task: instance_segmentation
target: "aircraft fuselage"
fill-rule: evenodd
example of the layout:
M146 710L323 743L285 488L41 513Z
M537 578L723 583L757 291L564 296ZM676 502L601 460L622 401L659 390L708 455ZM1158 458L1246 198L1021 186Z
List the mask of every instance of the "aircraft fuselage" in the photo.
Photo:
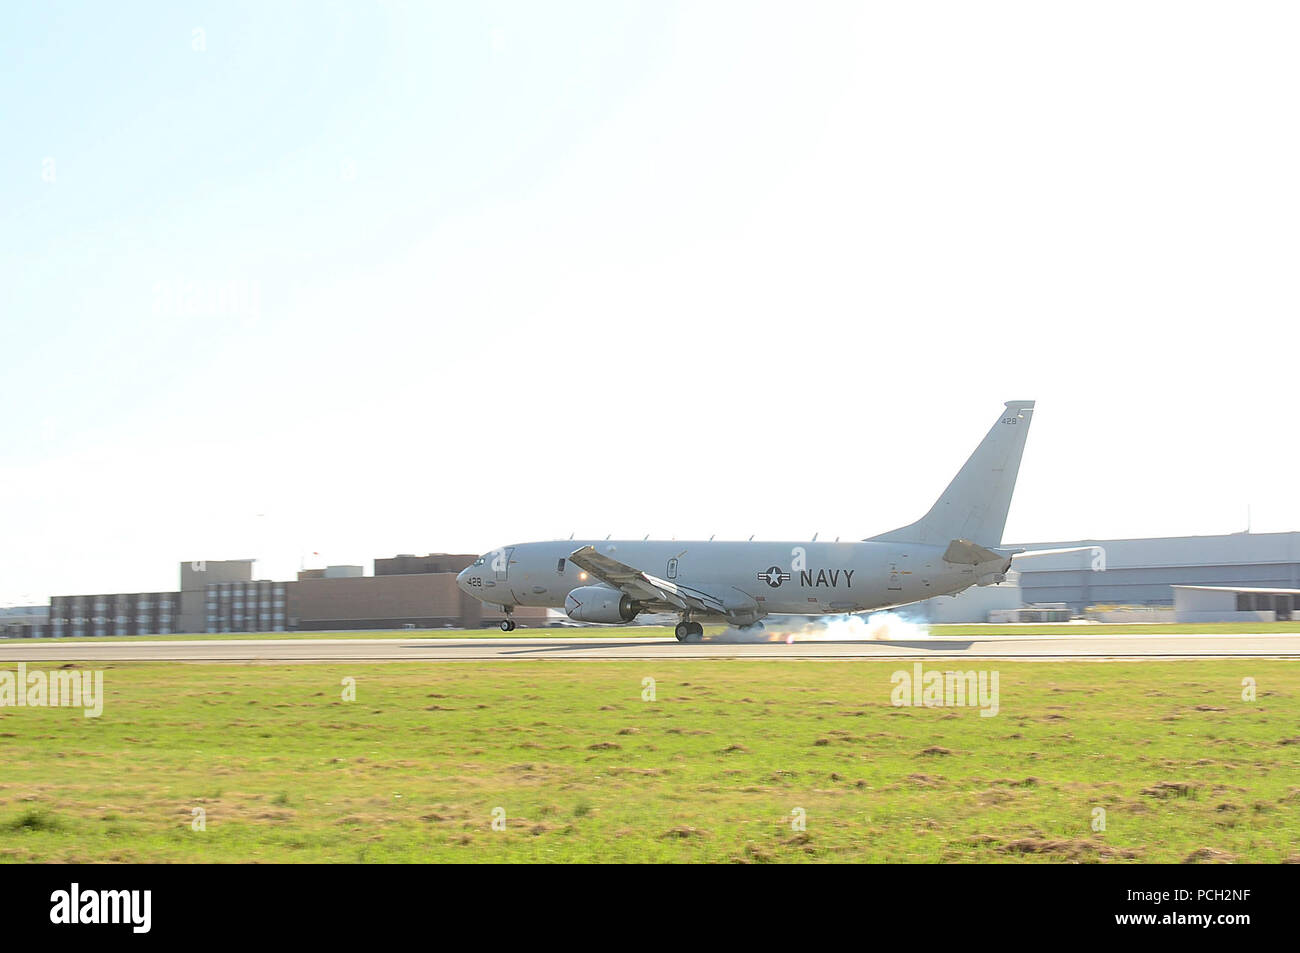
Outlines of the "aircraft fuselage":
M483 601L508 607L521 606L564 608L567 595L576 588L601 584L569 559L571 554L585 546L680 586L701 589L718 595L735 611L729 615L695 613L696 618L722 618L743 623L771 614L812 615L853 612L904 604L965 589L985 575L1004 569L1002 565L955 565L945 561L942 547L905 543L859 542L799 542L567 540L523 543L494 550L459 575L462 587Z

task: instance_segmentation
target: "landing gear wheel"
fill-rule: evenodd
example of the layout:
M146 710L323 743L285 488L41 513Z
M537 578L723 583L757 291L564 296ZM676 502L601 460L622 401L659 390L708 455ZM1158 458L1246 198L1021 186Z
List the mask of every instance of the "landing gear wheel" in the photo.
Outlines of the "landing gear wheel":
M686 623L689 631L687 635L695 637L701 638L703 634L703 625L697 622Z
M500 627L503 632L511 632L515 630L517 624L511 619L508 618L501 621Z
M680 642L685 642L690 635L693 634L693 629L694 623L681 622L676 625L675 630L676 639Z

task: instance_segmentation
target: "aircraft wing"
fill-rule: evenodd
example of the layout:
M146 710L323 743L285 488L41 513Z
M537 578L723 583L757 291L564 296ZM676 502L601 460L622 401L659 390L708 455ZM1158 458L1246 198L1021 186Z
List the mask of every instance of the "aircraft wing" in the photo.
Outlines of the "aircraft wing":
M651 607L727 614L739 606L728 606L718 596L693 587L682 586L668 580L664 580L620 562L607 555L599 553L593 546L585 546L570 555L569 560L601 581L626 593L634 599L651 605Z

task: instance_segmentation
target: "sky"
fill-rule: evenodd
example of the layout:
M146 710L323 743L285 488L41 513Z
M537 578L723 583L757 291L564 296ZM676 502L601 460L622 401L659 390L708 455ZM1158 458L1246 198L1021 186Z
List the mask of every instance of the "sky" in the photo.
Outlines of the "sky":
M1019 542L1243 531L1300 531L1298 380L1300 299L1300 9L1289 3L635 3L594 2L6 4L0 19L0 606L45 602L51 594L174 590L180 560L255 557L260 578L406 552L479 552L511 542L566 537L857 539L915 520L937 496L1010 399L1038 400L1005 539Z

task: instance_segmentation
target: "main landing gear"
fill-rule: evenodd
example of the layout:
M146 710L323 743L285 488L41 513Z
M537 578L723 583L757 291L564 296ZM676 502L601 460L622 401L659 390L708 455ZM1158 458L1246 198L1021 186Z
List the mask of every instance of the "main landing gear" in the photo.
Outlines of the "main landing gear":
M703 633L703 628L700 623L684 620L678 623L675 629L675 634L678 641L683 642L692 637L701 638Z

